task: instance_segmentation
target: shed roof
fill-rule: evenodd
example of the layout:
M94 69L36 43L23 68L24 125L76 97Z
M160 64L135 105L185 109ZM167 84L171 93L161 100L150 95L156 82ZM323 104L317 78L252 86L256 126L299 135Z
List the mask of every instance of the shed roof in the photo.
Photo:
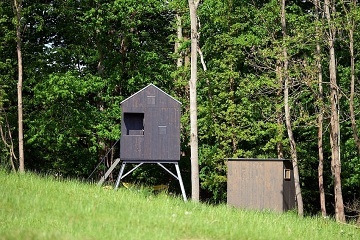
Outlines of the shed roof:
M170 95L159 88L153 84L149 84L149 85L138 91L129 97L123 100L120 104L121 104L126 101L127 101L141 92L146 90L148 88L152 86L152 87L156 87L155 88L169 97L180 104L182 104L182 103Z
M232 161L292 161L291 159L277 158L225 158L225 160Z

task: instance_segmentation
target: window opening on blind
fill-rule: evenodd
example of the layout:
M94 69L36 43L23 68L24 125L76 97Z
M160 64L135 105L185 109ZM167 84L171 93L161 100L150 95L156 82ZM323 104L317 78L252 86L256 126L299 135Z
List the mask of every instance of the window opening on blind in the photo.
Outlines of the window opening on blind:
M126 130L126 135L144 135L144 113L124 113L124 122Z

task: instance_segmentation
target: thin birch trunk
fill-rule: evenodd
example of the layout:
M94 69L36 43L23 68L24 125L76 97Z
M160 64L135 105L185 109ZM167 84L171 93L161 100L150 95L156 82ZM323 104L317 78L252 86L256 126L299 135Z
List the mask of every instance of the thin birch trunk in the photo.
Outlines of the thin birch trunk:
M335 216L337 221L341 222L345 222L345 217L341 183L341 170L340 147L340 136L339 113L339 98L337 81L336 70L336 63L335 50L334 46L335 40L336 28L333 23L332 16L335 12L335 8L334 3L329 1L330 0L325 0L324 3L325 10L325 14L328 24L329 30L328 34L329 56L329 64L330 86L330 100L331 104L330 129L330 139L332 155L332 159L331 163L334 180L335 209Z
M355 23L353 17L349 16L347 22L348 20L349 32L349 48L350 52L351 72L351 77L350 92L349 111L350 109L351 126L353 131L353 135L358 152L360 155L360 140L357 128L354 106L355 84L355 65L354 44L354 37ZM351 9L355 9L357 5L357 1L353 0L351 4Z
M321 30L316 24L316 55L315 53L318 75L318 98L317 98L319 106L319 114L317 119L318 125L318 155L319 159L318 170L318 181L320 200L320 205L322 216L325 217L327 216L326 206L325 191L324 186L323 167L324 163L323 146L323 132L324 110L323 90L322 79L322 72L321 53L320 38L321 34ZM315 13L317 22L319 22L319 0L314 0L315 8Z
M14 0L14 11L16 18L16 45L18 65L18 81L17 86L18 108L18 128L19 160L19 172L23 173L25 171L24 160L24 150L23 117L23 103L22 99L23 77L23 67L22 60L21 29L22 0Z
M278 140L276 144L277 148L277 155L279 159L283 159L284 158L283 147L282 139L283 133L283 117L281 108L283 108L277 104L276 109L277 128ZM280 102L280 100L282 95L282 91L283 85L282 77L278 77L278 90L276 94ZM282 69L280 61L277 61L276 66L276 72L277 76L281 76Z
M4 110L5 120L5 125L4 130L5 128L5 132L4 134L3 127L0 122L0 135L5 147L9 149L9 159L12 169L12 171L16 172L16 168L14 163L14 159L17 160L14 149L13 139L12 136L9 123L6 114ZM6 131L7 128L7 133ZM9 144L8 142L9 140Z
M176 52L174 53L179 55L177 59L177 66L178 68L183 66L183 62L184 62L182 53L180 52L179 51L181 44L182 40L183 42L182 24L181 17L177 12L176 16L177 34L177 41L175 41L175 48L174 51Z
M295 190L297 203L298 215L303 217L303 201L301 191L299 172L297 155L296 144L293 134L291 123L290 115L289 96L289 87L288 64L288 57L287 48L285 44L283 44L283 56L284 60L283 75L282 73L284 84L284 100L285 118L287 131L291 149L291 154L294 174ZM285 0L282 0L281 9L281 19L282 31L284 42L287 36L286 31Z
M197 79L197 51L198 47L197 28L197 8L200 0L188 0L190 13L191 29L191 78L189 82L190 92L190 136L191 158L191 173L192 195L192 200L198 202L200 198L199 171L198 156L198 140L197 117L197 93L196 89Z

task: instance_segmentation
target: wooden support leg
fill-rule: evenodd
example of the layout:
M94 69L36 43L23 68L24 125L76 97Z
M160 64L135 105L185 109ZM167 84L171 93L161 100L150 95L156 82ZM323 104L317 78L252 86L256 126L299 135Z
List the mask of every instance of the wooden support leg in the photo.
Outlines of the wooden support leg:
M180 171L178 164L179 163L175 163L176 172L177 172L178 179L182 193L182 194L184 201L187 201L187 199L183 183Z
M126 164L126 163L123 162L120 169L118 178L117 179L114 189L117 190L121 180Z
M120 162L120 158L117 158L110 168L108 170L102 178L101 176L100 182L99 180L98 184L100 187L105 181L114 169L118 164Z

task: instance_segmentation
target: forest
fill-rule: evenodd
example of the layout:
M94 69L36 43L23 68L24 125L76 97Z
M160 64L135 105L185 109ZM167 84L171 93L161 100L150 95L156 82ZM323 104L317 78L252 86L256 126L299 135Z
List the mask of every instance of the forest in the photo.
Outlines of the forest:
M359 108L360 102L359 73L360 33L357 29L360 21L360 8L357 0L223 0L201 0L197 7L197 99L198 158L201 201L217 204L226 202L226 158L286 158L296 163L305 214L334 215L340 222L359 215L360 183L360 167ZM0 2L0 167L15 171L30 171L69 178L87 179L100 161L105 165L91 176L96 180L118 155L116 144L120 136L121 111L120 102L151 83L162 89L182 103L181 134L181 167L186 190L190 193L190 127L191 27L188 0L32 0L5 0ZM150 168L143 171L135 171L131 179L148 184L169 183L169 175L155 172ZM177 186L175 181L170 183L176 192Z

